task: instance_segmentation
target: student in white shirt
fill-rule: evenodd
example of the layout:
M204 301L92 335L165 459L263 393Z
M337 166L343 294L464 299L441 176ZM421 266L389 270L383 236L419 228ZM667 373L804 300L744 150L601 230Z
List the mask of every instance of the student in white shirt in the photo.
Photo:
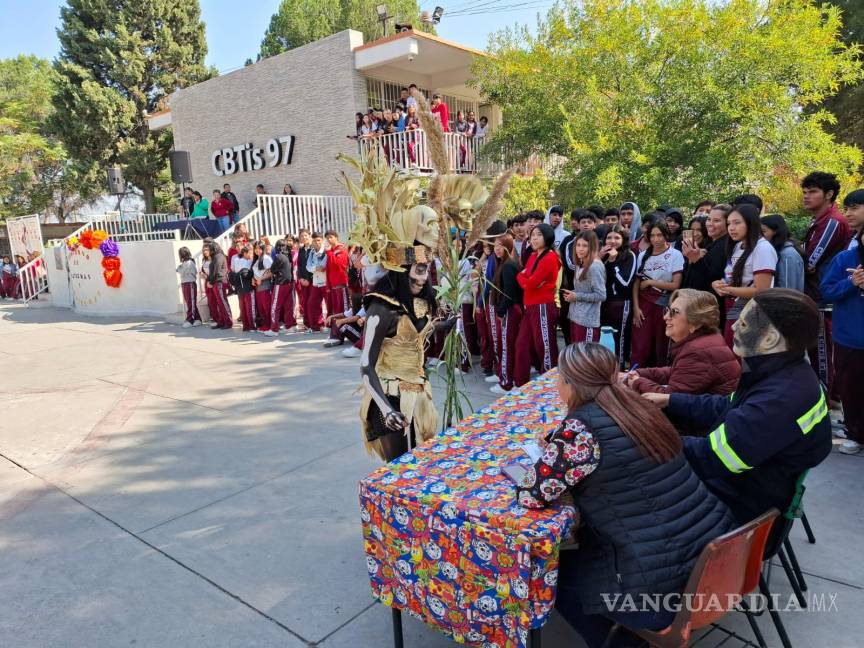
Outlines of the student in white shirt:
M631 364L646 367L667 365L669 339L665 333L664 313L669 304L670 294L680 287L683 278L684 256L668 242L669 230L664 218L657 218L646 227L645 236L650 243L649 247L638 254L636 264L636 277L633 283L633 316Z
M728 245L728 259L723 279L718 279L711 284L715 292L726 300L726 321L724 336L728 344L732 348L733 332L732 328L745 304L757 293L772 287L778 260L776 249L761 235L760 211L756 206L745 203L736 206L727 219L729 240Z
M242 246L236 255L231 259L231 270L233 277L233 284L237 292L240 306L243 331L247 332L255 329L255 320L253 300L254 289L252 283L252 247L247 244Z
M254 291L253 298L258 319L258 331L263 333L271 329L271 313L272 285L270 269L273 263L272 255L267 254L264 242L259 240L253 244L254 260L252 267Z

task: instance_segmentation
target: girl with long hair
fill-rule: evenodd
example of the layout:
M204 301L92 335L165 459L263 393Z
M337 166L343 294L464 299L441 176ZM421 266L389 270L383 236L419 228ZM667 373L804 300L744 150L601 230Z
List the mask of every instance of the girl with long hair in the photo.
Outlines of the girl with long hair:
M632 286L633 312L632 347L631 364L643 366L663 366L667 363L668 347L668 339L665 334L664 309L668 305L670 294L681 286L684 267L684 256L669 243L669 231L665 221L658 218L649 224L646 237L650 243L650 247L638 255L636 263L636 277Z
M555 325L558 318L558 309L556 302L557 279L561 265L560 260L554 249L554 230L549 224L541 223L533 228L530 237L530 242L533 250L524 269L517 276L517 280L523 291L524 312L516 343L517 353L514 370L514 382L518 387L529 382L531 365L540 366L542 374L548 371L556 365L558 353Z
M521 269L513 238L509 233L496 238L493 249L497 263L493 280L493 287L488 296L496 317L499 335L495 336L500 342L500 356L498 364L498 384L490 388L493 393L504 394L513 389L513 373L515 366L517 336L522 318L522 290L517 280L517 276Z
M612 327L619 364L623 368L625 358L629 357L629 335L631 308L632 284L635 277L635 255L626 243L626 233L620 225L616 225L607 232L604 246L600 251L600 257L604 263L606 278L606 299L601 306L601 326Z
M201 269L198 275L204 287L203 291L204 293L211 321L213 322L217 321L218 307L216 303L216 298L213 287L209 283L209 275L211 260L211 253L208 241L211 239L206 239L202 248L202 262Z
M574 272L573 289L564 291L563 298L569 305L570 338L572 342L598 342L600 338L600 316L601 304L606 298L606 280L604 264L599 260L599 246L597 236L594 231L581 232L571 243L566 258Z
M525 508L543 508L570 491L584 526L580 528L578 550L561 552L556 608L592 648L602 645L614 622L630 628L661 630L669 625L675 613L671 610L626 611L606 605L610 593L637 601L646 596L662 597L681 593L703 546L736 526L728 508L711 493L692 470L685 457L681 437L658 408L617 382L617 360L611 351L598 344L584 342L566 347L558 359L557 390L568 411L560 426L545 438L544 452L533 468L529 469L517 486L517 502ZM616 635L617 646L633 637Z
M727 252L728 259L723 278L713 282L712 287L717 294L725 300L726 316L724 335L728 345L732 348L733 334L732 327L749 299L759 292L771 288L778 261L778 255L774 248L761 234L760 210L754 205L744 203L736 206L727 218L728 237Z
M183 324L183 328L187 328L201 325L201 316L198 310L197 303L197 270L195 262L188 247L181 247L178 252L180 262L175 271L180 275L181 286L185 307L185 320Z
M803 292L805 281L805 271L803 251L791 237L791 233L785 220L780 214L770 214L761 218L761 229L763 237L773 246L778 256L778 261L774 281L774 287L794 289Z

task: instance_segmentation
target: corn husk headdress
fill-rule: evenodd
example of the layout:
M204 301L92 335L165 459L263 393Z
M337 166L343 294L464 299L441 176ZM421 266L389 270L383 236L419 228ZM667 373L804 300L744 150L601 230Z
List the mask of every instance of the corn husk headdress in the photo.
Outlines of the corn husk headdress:
M361 178L359 185L342 173L343 179L351 194L354 202L353 212L358 217L349 235L349 242L362 247L366 256L371 264L377 264L388 270L402 271L414 263L431 263L431 250L436 247L439 237L439 217L432 208L417 203L419 179L396 171L376 156L371 155L361 162L346 156L339 157L360 172Z

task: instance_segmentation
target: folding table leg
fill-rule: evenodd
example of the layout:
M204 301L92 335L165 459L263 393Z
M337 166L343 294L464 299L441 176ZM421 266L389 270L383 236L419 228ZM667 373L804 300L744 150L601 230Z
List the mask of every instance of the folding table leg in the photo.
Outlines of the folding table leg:
M402 623L401 614L401 610L393 606L392 611L393 634L394 638L394 648L404 648Z
M542 628L537 628L530 630L529 635L529 648L542 648Z

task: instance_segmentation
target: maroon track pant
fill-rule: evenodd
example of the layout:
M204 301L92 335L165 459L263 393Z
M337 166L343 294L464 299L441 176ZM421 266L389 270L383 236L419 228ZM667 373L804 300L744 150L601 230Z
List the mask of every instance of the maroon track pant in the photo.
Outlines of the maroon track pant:
M304 304L304 323L306 327L315 331L319 331L324 325L323 308L323 303L325 296L325 289L322 287L318 287L311 285L305 287L306 296L306 300Z
M862 385L864 385L864 350L846 347L834 342L834 385L842 405L848 439L864 444L864 399L862 399Z
M632 330L632 347L631 362L642 367L666 366L667 362L668 348L668 339L665 334L665 323L663 319L663 307L644 299L640 294L639 301L639 307L645 317L640 327L635 327L635 321Z
M279 332L280 321L285 323L286 330L296 326L296 319L294 313L294 288L293 283L287 283L285 284L275 284L271 295L270 316L271 330L275 332Z
M558 316L558 309L554 302L544 304L525 306L516 342L516 355L514 371L514 382L517 387L529 382L532 363L540 367L542 374L557 366L558 348L555 327Z
M201 321L201 316L197 307L197 281L195 282L185 282L181 284L182 291L186 312L185 320L191 324L197 321Z
M220 326L227 327L233 327L233 318L230 306L226 296L227 285L221 282L216 282L213 286L212 290L213 294L213 304L215 308L215 316L211 311L211 316Z
M513 304L499 323L501 356L498 373L499 385L507 391L513 388L515 367L517 354L517 340L522 318L522 306Z
M258 318L259 330L263 331L271 329L271 309L272 295L270 290L265 289L255 291L255 305Z

